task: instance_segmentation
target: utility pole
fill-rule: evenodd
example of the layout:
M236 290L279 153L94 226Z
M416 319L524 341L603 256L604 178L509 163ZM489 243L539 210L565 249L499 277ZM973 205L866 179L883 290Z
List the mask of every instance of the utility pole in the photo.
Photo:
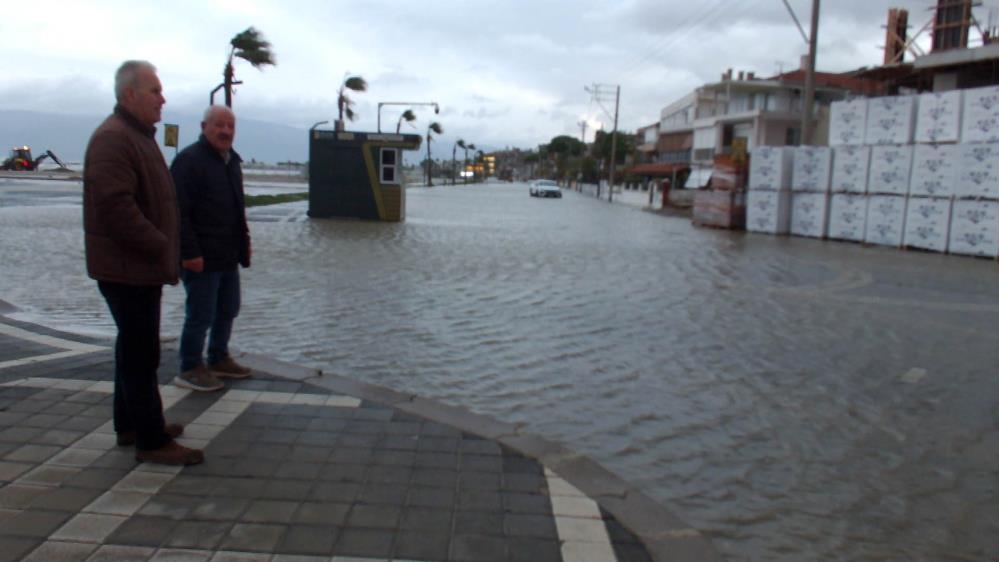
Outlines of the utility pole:
M801 145L812 145L813 112L815 93L815 78L817 51L817 40L820 0L812 0L811 25L809 39L808 67L806 71L806 75L801 132Z
M595 83L590 87L584 87L584 90L590 93L593 100L597 102L608 117L613 119L614 125L612 132L611 160L609 164L610 168L609 173L609 184L608 201L612 203L614 179L616 163L616 146L620 91L620 85L615 86ZM603 102L609 102L611 93L609 89L613 87L615 88L614 96L615 106L613 115L604 107ZM598 181L597 193L597 197L600 198L600 185Z
M587 127L587 123L585 120L578 122L578 124L581 128L581 139L580 139L585 145L585 136Z

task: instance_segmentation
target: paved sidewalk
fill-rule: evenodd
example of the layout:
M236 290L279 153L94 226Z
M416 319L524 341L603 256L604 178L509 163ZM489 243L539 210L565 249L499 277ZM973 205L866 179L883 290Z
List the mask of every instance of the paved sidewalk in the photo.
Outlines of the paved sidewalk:
M113 354L107 341L68 334L0 316L0 560L63 560L402 561L576 561L717 560L716 553L698 533L588 459L502 423L428 400L252 355L240 359L256 369L252 379L232 382L220 393L194 393L169 384L176 371L175 351L165 346L159 375L167 420L186 424L182 444L205 448L206 463L190 468L136 464L133 449L116 447L111 421Z

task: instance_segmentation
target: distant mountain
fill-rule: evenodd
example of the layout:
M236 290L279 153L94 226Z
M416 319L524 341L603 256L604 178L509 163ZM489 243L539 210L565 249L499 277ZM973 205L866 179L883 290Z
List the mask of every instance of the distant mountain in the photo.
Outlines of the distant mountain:
M0 159L6 158L10 146L29 145L36 156L49 149L65 162L82 162L87 142L94 129L102 122L106 115L76 115L8 110L0 110ZM271 163L290 161L305 162L308 158L308 132L304 129L273 123L249 119L240 119L237 124L236 149L246 161L254 159L260 162ZM180 125L180 140L181 148L195 141L200 133L200 116L178 115L165 110L163 122ZM175 151L164 146L164 153L169 163ZM158 127L157 141L163 146L162 122Z

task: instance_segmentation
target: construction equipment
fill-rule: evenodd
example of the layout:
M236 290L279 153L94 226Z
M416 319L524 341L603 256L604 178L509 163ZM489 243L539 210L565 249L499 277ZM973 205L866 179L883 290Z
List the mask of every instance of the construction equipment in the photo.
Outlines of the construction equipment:
M14 147L11 149L9 157L0 166L0 170L7 170L22 171L20 170L32 171L37 170L40 163L46 158L50 158L62 168L66 167L51 150L47 150L36 159L33 159L30 147L26 146Z

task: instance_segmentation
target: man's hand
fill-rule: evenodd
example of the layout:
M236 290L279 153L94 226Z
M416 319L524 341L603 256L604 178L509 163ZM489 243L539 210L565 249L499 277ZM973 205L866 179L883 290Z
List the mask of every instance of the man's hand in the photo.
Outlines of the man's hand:
M204 261L203 257L191 258L193 259L182 260L182 268L198 273L202 272L204 269Z

